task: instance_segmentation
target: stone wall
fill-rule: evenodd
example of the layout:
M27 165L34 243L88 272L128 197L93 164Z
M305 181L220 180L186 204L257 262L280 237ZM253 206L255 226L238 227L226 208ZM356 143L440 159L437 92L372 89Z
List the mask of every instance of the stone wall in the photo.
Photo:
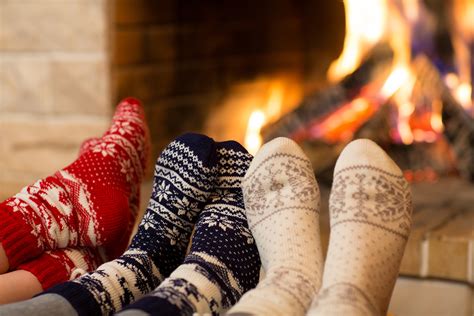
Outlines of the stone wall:
M50 173L73 160L83 139L87 137L100 135L104 130L111 112L110 73L108 49L110 45L109 40L109 15L111 10L109 0L0 0L0 197L5 197L34 180Z

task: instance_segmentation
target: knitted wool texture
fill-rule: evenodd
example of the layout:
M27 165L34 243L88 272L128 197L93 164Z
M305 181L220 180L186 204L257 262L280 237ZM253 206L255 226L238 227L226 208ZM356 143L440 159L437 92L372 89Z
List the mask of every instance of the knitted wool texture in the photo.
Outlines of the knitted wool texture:
M334 179L330 199L330 220L331 230L329 246L324 270L323 283L320 293L316 297L308 315L385 315L398 273L400 264L411 227L411 216L412 210L410 189L400 170L384 151L370 140L362 139L351 142L344 150L337 161L334 173Z
M174 141L162 152L156 164L152 195L146 212L128 250L117 259L102 265L94 272L52 288L43 294L58 294L65 298L80 315L102 315L113 314L158 286L177 267L183 262L186 250L194 225L212 190L216 171L214 141L202 135L194 134L185 134Z
M251 157L241 145L233 141L217 143L218 173L214 190L211 195L197 222L190 252L186 257L183 264L176 269L155 291L133 304L127 307L123 314L174 315L193 315L193 313L218 315L236 303L244 293L257 285L260 266L260 260L254 240L248 227L244 206L241 187L241 181L251 161Z
M120 255L126 247L138 207L139 195L139 187L143 174L147 158L148 146L148 132L144 117L143 109L137 100L129 98L121 102L118 106L110 129L98 140L82 148L81 153L77 160L67 167L50 176L22 189L19 193L0 204L0 241L8 258L10 268L15 268L20 264L40 255L45 251L77 246L94 247L103 246L107 255L112 258Z
M41 284L43 290L47 290L53 286L66 281L74 279L88 272L95 270L103 261L98 250L91 248L80 247L82 248L70 248L47 251L38 257L34 259L19 265L17 270L23 270L28 271L34 275Z
M229 311L229 315L304 315L321 283L322 265L322 255L319 231L319 214L320 202L319 189L309 160L295 142L286 138L277 138L264 145L256 155L243 181L243 190L248 221L259 251L266 277L258 284L257 288L245 294L238 304Z

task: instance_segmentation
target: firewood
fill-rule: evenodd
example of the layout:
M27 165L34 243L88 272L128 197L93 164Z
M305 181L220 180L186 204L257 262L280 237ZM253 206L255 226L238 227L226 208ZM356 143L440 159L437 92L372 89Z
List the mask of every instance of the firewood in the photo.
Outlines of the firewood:
M387 44L379 44L371 53L367 59L363 62L359 68L339 82L323 90L307 96L295 110L284 116L274 123L264 127L262 130L262 135L265 142L277 137L282 136L290 137L301 129L303 129L315 120L331 113L341 105L353 99L368 84L374 81L376 77L386 73L390 67L393 57L393 52Z

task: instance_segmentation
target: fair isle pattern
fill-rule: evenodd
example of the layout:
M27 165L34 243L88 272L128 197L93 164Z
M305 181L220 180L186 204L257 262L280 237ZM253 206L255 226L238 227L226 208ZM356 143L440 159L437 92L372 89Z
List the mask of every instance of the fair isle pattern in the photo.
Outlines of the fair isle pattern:
M250 291L229 311L229 315L304 315L321 283L322 266L323 262L319 231L319 189L310 162L296 143L287 138L277 138L264 145L256 155L242 183L247 216L250 229L256 241L265 273L265 277L254 290Z
M331 230L328 250L324 269L323 284L319 295L315 297L314 303L307 314L312 316L321 315L327 316L336 315L382 315L386 313L410 231L412 208L410 188L401 171L385 152L372 141L361 138L348 144L341 154L336 164L329 206Z
M174 141L166 148L157 160L152 194L148 207L128 250L116 260L103 264L97 271L83 276L71 283L78 284L83 297L89 296L94 299L90 304L94 305L103 315L115 313L155 288L183 261L192 230L200 212L210 194L205 188L211 188L214 182L215 172L214 143L212 139L199 134L185 134ZM88 310L82 310L80 304L76 304L76 298L69 294L64 285L56 291L54 287L50 292L62 295L75 307L79 314L87 314ZM177 161L170 165L169 157L173 157ZM162 173L165 164L169 173ZM200 181L190 180L198 175ZM171 174L177 177L166 177ZM195 185L198 183L203 185L200 187ZM178 177L180 182L174 182ZM73 284L68 288L75 288ZM193 195L194 191L200 194Z
M390 233L396 234L403 238L407 239L411 226L411 213L412 209L409 185L402 175L397 175L369 165L355 165L338 171L335 175L330 198L331 220L331 228L342 223L354 221L360 223L364 223L378 227Z
M111 126L102 138L89 139L81 146L79 158L67 167L46 178L26 187L18 194L2 203L0 212L6 220L0 224L0 241L4 246L12 268L29 259L39 255L44 251L68 247L91 247L104 246L108 255L115 257L125 249L137 210L139 185L143 176L148 152L148 133L143 110L139 102L133 99L126 99L118 105Z
M246 220L242 192L240 186L241 180L251 162L251 156L238 144L234 142L217 143L217 150L216 154L219 168L216 180L216 187L209 198L207 204L199 216L192 242L191 248L183 263L154 291L141 300L127 307L129 310L138 309L150 314L187 315L209 313L213 315L218 315L236 303L244 293L254 287L258 281L260 263L257 250Z
M72 281L81 285L83 289L91 294L94 298L96 305L100 307L102 315L108 315L120 310L120 309L146 293L150 292L153 289L164 279L153 262L146 252L138 249L129 249L120 257L112 261L102 265L95 271Z

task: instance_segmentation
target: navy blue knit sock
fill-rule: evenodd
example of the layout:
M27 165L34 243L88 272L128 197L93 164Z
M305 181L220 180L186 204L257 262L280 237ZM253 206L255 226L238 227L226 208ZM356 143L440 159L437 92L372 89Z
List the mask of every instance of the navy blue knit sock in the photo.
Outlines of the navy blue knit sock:
M67 300L80 315L102 315L114 313L155 288L175 269L183 262L186 250L195 222L209 197L214 185L217 168L215 152L215 142L206 136L195 134L185 134L174 141L162 152L156 164L153 192L146 212L128 250L120 257L99 267L95 272L85 275L78 279L56 286L44 293L57 293Z
M156 290L125 309L123 314L178 315L191 315L195 313L211 313L215 316L234 305L244 293L256 286L259 277L260 261L257 249L246 220L241 187L241 181L251 161L251 157L242 146L235 142L217 143L218 174L216 180L215 189L200 216L196 225L190 252L186 257L184 263L175 270Z

